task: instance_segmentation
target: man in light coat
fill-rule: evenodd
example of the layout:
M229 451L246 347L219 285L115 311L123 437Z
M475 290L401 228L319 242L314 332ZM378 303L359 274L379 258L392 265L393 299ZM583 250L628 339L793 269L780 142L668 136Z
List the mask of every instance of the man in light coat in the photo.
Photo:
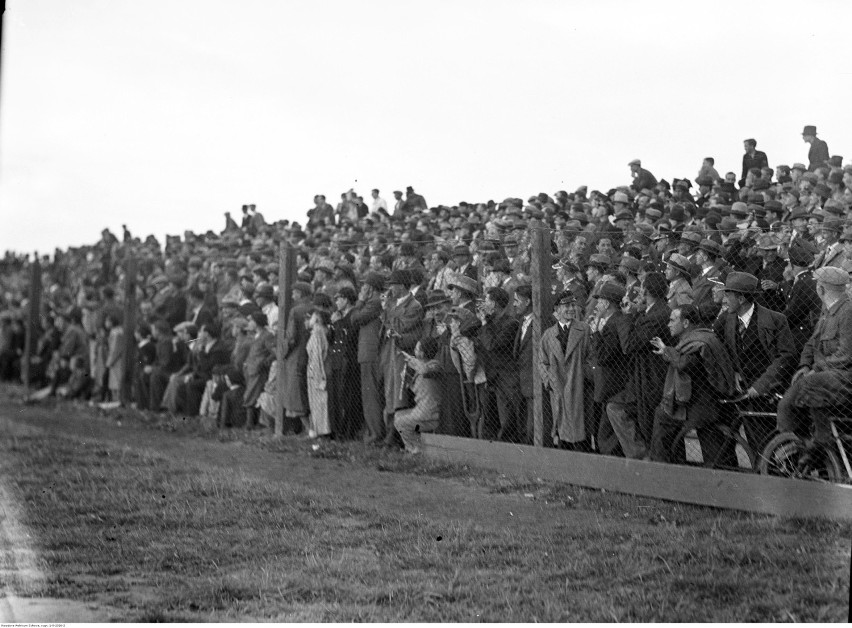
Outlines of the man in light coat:
M553 419L552 436L554 444L567 449L577 449L582 447L590 436L585 429L584 394L584 363L588 357L589 327L584 322L575 319L575 296L569 291L564 291L557 298L554 307L554 313L557 323L546 330L542 336L539 368L545 388L550 391Z

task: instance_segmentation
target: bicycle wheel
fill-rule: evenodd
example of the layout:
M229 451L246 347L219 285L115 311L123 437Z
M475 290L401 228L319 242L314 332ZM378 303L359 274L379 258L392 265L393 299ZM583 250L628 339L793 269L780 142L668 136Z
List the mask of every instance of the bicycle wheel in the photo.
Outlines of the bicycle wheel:
M844 476L842 467L836 453L830 449L825 450L817 463L800 466L800 459L808 448L802 439L792 433L783 433L774 437L765 447L758 462L758 471L762 474L798 479L836 483L841 481Z
M710 467L745 472L757 473L755 454L751 447L738 431L736 431L725 425L719 425L715 427L722 435L726 439L734 442L736 457L736 466L720 464L715 460L711 462Z

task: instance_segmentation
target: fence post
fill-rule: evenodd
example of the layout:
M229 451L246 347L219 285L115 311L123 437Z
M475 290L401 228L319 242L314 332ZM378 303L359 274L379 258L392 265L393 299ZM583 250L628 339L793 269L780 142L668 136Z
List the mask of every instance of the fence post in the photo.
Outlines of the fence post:
M534 435L533 444L538 447L542 447L546 436L543 432L543 389L541 375L539 369L541 346L541 337L552 311L552 300L550 280L551 260L550 230L546 223L533 219L530 223L531 240L530 255L530 270L532 294L532 329L533 365Z
M276 390L277 400L276 407L278 416L274 417L275 421L275 433L280 435L283 429L285 417L284 398L286 382L284 363L284 357L286 350L286 339L287 325L292 307L292 286L294 282L296 266L295 259L295 249L291 243L285 240L279 247L279 288L278 301L279 313L277 330L276 334L277 342L276 358L278 367L277 372Z
M124 371L120 394L120 401L124 404L129 403L132 398L132 389L136 365L136 343L135 336L137 307L136 300L137 266L137 259L131 254L126 260L124 294L124 316L123 320L124 340Z
M25 345L21 363L21 375L24 386L29 390L30 384L30 364L32 355L35 350L40 328L40 310L42 287L41 279L42 273L37 253L30 269L30 283L27 319L25 333Z

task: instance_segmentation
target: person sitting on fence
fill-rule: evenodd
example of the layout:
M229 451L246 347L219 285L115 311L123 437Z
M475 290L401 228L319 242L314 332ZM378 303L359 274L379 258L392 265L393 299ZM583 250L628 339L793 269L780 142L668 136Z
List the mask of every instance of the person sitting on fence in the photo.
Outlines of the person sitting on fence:
M414 407L396 411L394 418L394 425L402 439L407 453L414 454L420 453L420 433L436 431L439 421L441 389L440 382L440 365L435 358L439 348L439 341L434 338L423 338L415 347L414 355L403 353L407 366L415 372L410 388L414 396Z
M656 351L669 365L664 386L662 400L655 413L650 455L653 461L686 463L686 455L683 440L675 444L675 439L683 429L696 428L705 462L717 461L724 442L709 427L719 419L719 398L730 398L736 391L733 363L725 348L712 330L701 326L701 317L696 307L690 304L677 307L670 314L669 331L678 344L673 347L667 346L659 336L650 340Z
M832 437L830 429L829 417L835 415L848 417L852 408L852 304L845 290L850 281L850 274L843 269L828 266L814 271L818 293L824 306L823 312L810 339L803 349L792 384L778 405L778 431L794 432L801 436L806 436L808 429L803 410L808 410L813 428L813 440L807 457L799 463L804 465L819 458Z

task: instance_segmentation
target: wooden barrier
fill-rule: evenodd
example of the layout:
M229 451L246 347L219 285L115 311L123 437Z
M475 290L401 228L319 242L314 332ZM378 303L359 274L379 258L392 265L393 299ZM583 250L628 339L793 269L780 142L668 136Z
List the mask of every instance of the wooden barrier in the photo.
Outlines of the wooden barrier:
M798 518L827 518L852 522L852 487L750 474L673 465L589 454L432 434L423 434L424 453L432 459L493 470L515 476L540 478L586 487L705 506Z

